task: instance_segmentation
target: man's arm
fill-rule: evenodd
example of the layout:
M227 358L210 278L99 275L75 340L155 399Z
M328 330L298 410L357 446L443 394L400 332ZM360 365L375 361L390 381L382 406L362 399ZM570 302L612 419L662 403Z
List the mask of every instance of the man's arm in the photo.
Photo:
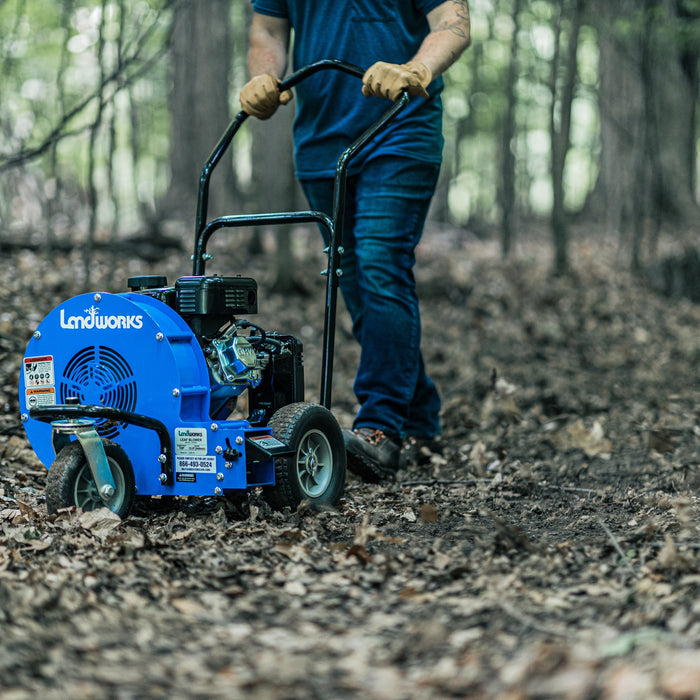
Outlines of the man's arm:
M469 9L467 0L447 0L427 14L430 30L418 51L412 60L420 62L427 66L431 72L433 79L441 74L455 62L471 42Z
M250 31L250 43L248 55L248 63L249 75L253 77L264 74L269 74L278 79L282 77L286 68L290 30L288 19L254 13Z
M404 64L398 64L379 62L370 67L363 76L363 95L368 96L376 96L396 100L404 90L413 95L428 97L427 88L431 81L450 67L470 44L470 20L467 0L446 0L427 14L430 31L423 41L418 51L412 59Z
M249 114L260 119L267 119L273 115L280 104L286 104L293 98L290 89L280 94L279 81L286 68L290 31L288 19L254 13L250 33L250 45L248 55L248 67L251 78L241 91L240 100L243 110Z

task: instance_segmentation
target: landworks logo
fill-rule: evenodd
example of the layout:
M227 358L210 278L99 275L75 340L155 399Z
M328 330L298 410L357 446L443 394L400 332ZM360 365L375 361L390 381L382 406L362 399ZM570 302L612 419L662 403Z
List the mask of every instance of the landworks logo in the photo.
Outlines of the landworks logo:
M85 316L65 316L65 309L62 308L60 312L60 324L61 328L74 330L83 329L115 329L141 329L143 325L143 315L115 315L101 316L98 308L93 305L85 310Z

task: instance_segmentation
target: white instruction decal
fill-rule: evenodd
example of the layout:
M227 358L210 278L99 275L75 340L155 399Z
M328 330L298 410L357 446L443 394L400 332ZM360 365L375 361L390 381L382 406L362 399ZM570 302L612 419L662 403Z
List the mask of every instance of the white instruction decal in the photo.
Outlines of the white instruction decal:
M26 387L55 386L54 360L52 356L41 356L39 357L30 357L24 358L24 378Z
M216 457L206 457L176 456L176 470L179 474L181 472L196 473L216 473Z
M175 450L176 454L192 456L203 456L207 455L207 430L204 428L175 428Z

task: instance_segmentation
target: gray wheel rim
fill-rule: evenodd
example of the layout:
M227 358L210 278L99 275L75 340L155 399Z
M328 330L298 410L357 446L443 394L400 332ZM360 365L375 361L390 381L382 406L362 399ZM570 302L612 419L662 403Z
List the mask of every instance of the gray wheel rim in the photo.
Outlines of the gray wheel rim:
M107 458L116 488L114 494L110 499L104 500L100 497L97 487L88 464L84 463L77 475L74 487L74 504L85 511L92 510L102 507L107 507L114 512L118 512L123 504L126 497L125 478L120 465L114 458Z
M305 496L312 498L318 497L324 493L332 480L334 459L330 442L324 433L317 429L313 429L306 432L300 442L296 458L296 466L298 482Z

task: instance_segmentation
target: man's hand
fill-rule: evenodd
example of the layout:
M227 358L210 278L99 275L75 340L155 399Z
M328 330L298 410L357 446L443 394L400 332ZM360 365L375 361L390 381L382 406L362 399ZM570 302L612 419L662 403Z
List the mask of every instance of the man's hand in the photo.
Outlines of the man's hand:
M267 73L253 77L243 88L240 94L240 102L244 111L250 115L263 120L270 118L275 112L280 104L285 105L294 97L289 89L280 94L278 79Z
M405 64L395 64L383 62L378 62L371 66L364 74L362 92L365 97L373 96L384 97L395 102L403 91L407 91L409 95L414 95L428 98L426 89L432 79L432 73L426 65L417 61L412 61Z

